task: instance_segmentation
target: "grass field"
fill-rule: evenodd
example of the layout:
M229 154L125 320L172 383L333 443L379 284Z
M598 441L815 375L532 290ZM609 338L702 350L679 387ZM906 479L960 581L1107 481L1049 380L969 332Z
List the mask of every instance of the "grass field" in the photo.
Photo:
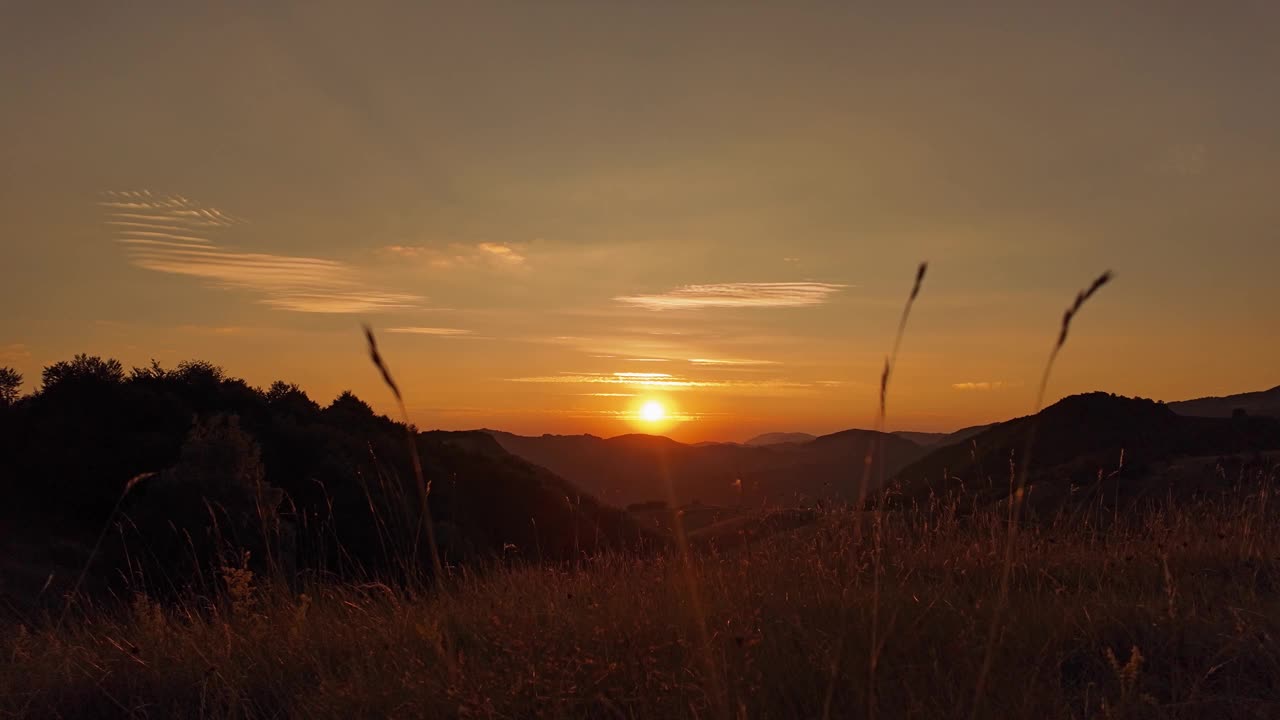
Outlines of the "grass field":
M1240 478L1228 494L1116 513L1098 504L1024 528L1008 556L1007 514L999 508L966 508L958 498L882 515L829 512L806 525L745 544L726 540L657 556L590 558L573 567L495 567L474 574L455 569L446 583L424 590L313 580L303 593L283 591L243 570L225 568L218 594L161 606L142 593L113 607L80 606L0 632L0 715L23 717L622 717L703 717L1277 718L1280 712L1280 538L1273 470ZM1007 602L1001 603L1001 576L1007 556L1012 559ZM981 698L974 695L990 644L990 669Z

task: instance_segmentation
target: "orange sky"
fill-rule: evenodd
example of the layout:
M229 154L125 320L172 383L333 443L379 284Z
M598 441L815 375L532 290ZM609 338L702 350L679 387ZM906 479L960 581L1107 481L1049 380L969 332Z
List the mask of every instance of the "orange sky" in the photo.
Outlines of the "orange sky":
M422 427L495 427L523 433L661 431L683 440L742 439L760 431L829 431L873 423L877 379L917 262L931 261L890 394L891 428L942 431L1028 412L1061 313L1076 291L1106 267L1118 276L1082 313L1049 390L1050 397L1097 389L1171 400L1278 385L1280 267L1280 90L1271 75L1280 64L1279 11L1269 2L1171 12L1165 6L1034 10L1014 1L961 10L943 2L930 9L688 4L506 3L457 9L416 3L274 5L249 12L158 3L66 8L19 2L1 29L0 242L4 242L0 360L35 380L42 366L81 351L118 357L128 365L205 358L256 384L295 380L323 404L348 388L389 412L390 401L365 357L359 324L371 323ZM630 417L646 400L659 399L678 420L647 426Z

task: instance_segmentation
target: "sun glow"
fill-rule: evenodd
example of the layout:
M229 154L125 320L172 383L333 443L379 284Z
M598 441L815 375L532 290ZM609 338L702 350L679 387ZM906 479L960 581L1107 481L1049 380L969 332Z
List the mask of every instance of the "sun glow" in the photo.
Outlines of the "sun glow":
M666 418L666 411L662 404L656 401L648 401L641 407L639 415L644 420L648 422L659 422Z

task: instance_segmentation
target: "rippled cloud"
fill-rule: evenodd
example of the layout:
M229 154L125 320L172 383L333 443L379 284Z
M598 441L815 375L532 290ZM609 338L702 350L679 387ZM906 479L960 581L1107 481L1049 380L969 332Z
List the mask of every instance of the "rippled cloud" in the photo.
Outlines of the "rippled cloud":
M115 240L125 247L132 264L153 271L201 278L218 287L261 293L260 303L277 309L304 313L374 313L419 307L424 299L418 295L380 290L363 281L354 267L340 261L300 256L228 250L213 239L214 233L247 224L243 219L179 195L164 195L143 191L107 191L99 203L107 216L105 224L111 229Z

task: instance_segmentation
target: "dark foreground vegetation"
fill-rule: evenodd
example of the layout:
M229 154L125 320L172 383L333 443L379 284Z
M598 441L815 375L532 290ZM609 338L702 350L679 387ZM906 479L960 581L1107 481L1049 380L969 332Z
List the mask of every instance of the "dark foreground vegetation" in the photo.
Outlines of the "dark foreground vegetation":
M52 616L12 627L0 638L0 712L23 717L761 717L1094 718L1272 718L1280 716L1280 536L1272 468L1237 475L1230 493L1184 505L1155 504L1114 517L1102 504L1029 527L1017 538L1007 601L993 629L1007 536L1003 512L967 507L959 497L882 515L834 511L806 527L749 545L646 557L610 552L562 567L522 565L477 572L460 569L434 589L314 579L292 592L237 566L222 567L215 591L163 602L136 592L124 608L75 604L61 624ZM986 690L974 705L974 692L992 631L996 637Z
M1155 403L1100 394L1069 399L1041 412L1019 533L1010 533L1010 498L1031 419L1013 420L922 455L860 508L837 500L798 507L637 504L630 513L601 505L560 477L509 454L487 433L420 433L376 414L349 393L323 408L285 382L261 392L203 362L123 371L118 363L84 356L46 368L39 392L0 401L0 477L7 502L0 511L0 717L181 717L790 718L797 717L1280 718L1280 508L1275 502L1277 423L1269 418L1186 419ZM427 490L443 575L434 578L421 494Z
M82 590L108 593L144 586L150 594L173 595L195 583L211 587L210 571L248 553L248 569L293 585L303 576L404 582L419 581L430 549L422 512L427 494L440 554L445 563L495 559L566 560L578 554L632 548L651 540L623 511L605 507L551 473L503 451L486 433L419 432L374 413L367 404L348 392L322 408L296 386L279 381L263 392L204 362L187 362L171 370L155 365L126 373L118 361L81 356L46 367L38 392L0 402L0 485L6 501L0 508L0 601L23 608L33 597L56 598L71 589L86 566ZM422 462L422 482L414 469L414 455Z

